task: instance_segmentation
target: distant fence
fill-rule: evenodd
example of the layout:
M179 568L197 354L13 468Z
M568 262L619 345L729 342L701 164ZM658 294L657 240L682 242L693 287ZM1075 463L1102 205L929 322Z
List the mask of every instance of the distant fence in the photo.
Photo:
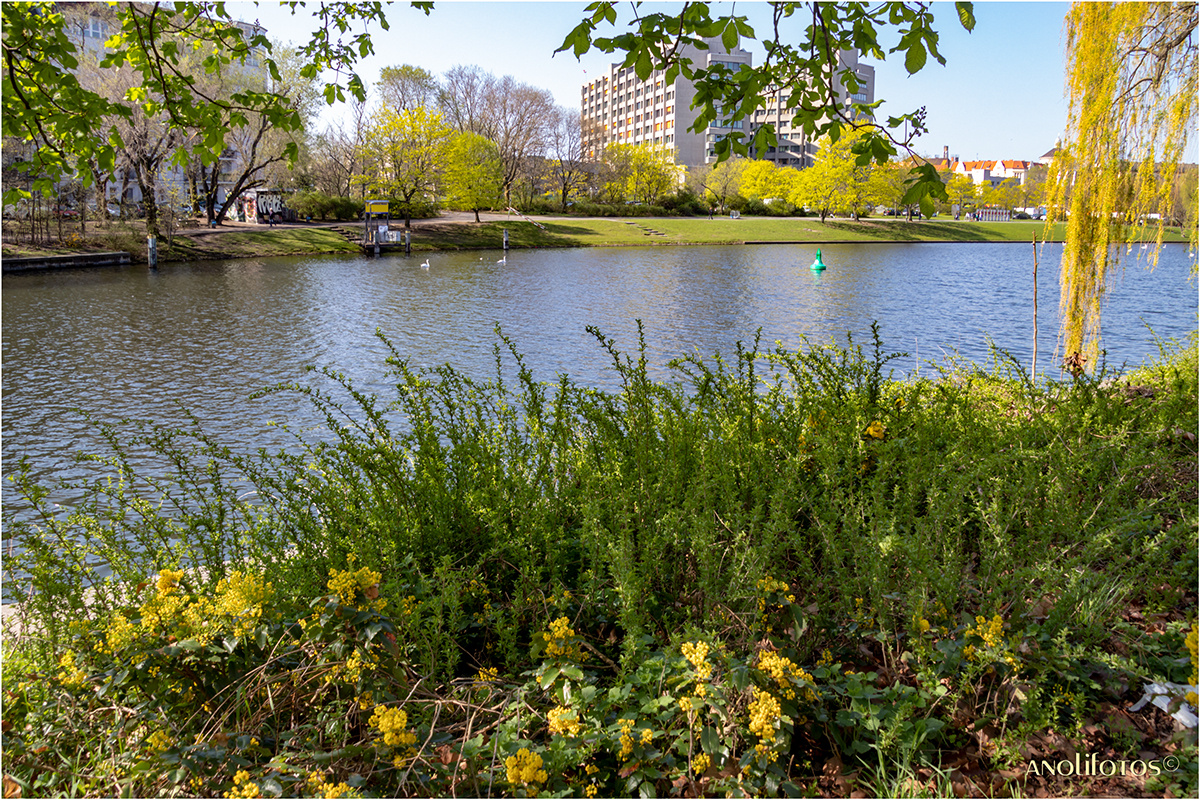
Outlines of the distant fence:
M979 209L976 213L979 221L996 222L1005 222L1011 220L1011 210L985 208Z

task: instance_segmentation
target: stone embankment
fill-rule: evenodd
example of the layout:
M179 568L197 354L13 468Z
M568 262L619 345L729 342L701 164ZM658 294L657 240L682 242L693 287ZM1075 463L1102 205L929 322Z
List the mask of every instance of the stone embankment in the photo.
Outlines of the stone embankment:
M49 255L15 258L5 258L2 263L2 269L4 273L71 268L127 265L133 262L131 253L123 251L116 252L80 253L64 255Z

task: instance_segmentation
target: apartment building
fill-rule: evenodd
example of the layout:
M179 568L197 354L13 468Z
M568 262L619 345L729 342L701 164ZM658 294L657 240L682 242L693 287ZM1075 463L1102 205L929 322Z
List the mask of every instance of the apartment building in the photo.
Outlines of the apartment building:
M787 95L783 88L764 93L766 107L757 111L752 120L717 119L699 134L691 130L698 113L691 107L695 96L695 86L680 74L671 84L664 84L664 73L655 70L646 81L638 80L634 69L612 64L608 73L581 87L581 119L585 157L597 160L609 143L656 145L674 149L677 164L691 167L716 162L715 143L733 133L740 133L747 139L763 124L773 123L778 137L777 145L753 156L770 160L780 165L800 167L811 165L817 147L791 126L791 116L785 110ZM743 65L753 66L752 53L738 47L726 51L719 38L704 40L710 47L706 50L687 45L682 52L698 67L709 68L719 64L736 71ZM839 57L840 65L853 69L861 85L852 98L842 89L839 93L842 101L874 102L875 68L858 62L858 53L844 50Z
M755 157L773 161L778 165L802 168L811 166L818 149L816 142L808 140L800 129L791 125L791 115L786 111L787 95L785 90L776 89L766 93L766 108L756 111L753 123L755 129L767 123L773 124L777 137L777 145ZM870 103L875 101L875 67L860 63L857 51L839 51L839 70L848 69L853 71L859 84L857 91L851 94L842 86L838 86L838 100L842 104L853 102Z
M697 115L691 106L695 95L694 84L679 74L672 83L665 83L663 70L656 70L644 81L638 79L634 68L612 64L607 74L581 87L581 123L583 127L583 152L588 159L597 159L609 143L658 145L675 150L677 163L690 166L716 159L709 155L714 136L727 134L731 127L727 120L719 120L703 134L690 131ZM708 68L720 63L733 70L752 63L752 54L739 48L726 52L719 38L706 40L708 51L689 45L680 51L698 67Z

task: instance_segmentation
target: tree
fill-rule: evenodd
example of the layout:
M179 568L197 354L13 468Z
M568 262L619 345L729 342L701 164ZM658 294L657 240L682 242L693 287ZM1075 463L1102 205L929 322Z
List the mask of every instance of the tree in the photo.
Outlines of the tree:
M584 159L580 115L578 110L559 107L555 111L549 129L547 151L549 171L560 194L561 207L565 212L570 194L585 185L591 176Z
M696 84L694 102L699 110L692 131L703 132L715 119L750 120L755 110L764 106L766 89L774 88L786 99L785 110L792 115L792 122L810 141L826 135L835 144L845 130L862 130L853 151L860 164L888 162L902 148L912 152L912 143L925 129L923 109L888 118L885 126L873 121L873 111L880 103L842 102L837 91L842 87L852 95L860 86L853 69L839 65L838 52L849 48L881 61L887 53L902 53L909 74L922 70L930 57L942 64L930 3L883 3L775 2L772 33L760 40L766 54L761 65L733 71L694 64L686 54L688 44L702 51L709 49L704 39L717 36L730 49L742 38L753 39L756 35L744 16L713 16L708 3L684 3L678 14L637 12L632 31L609 37L596 37L601 26L617 24L616 1L589 4L589 15L566 37L559 51L571 51L578 57L594 47L608 53L624 51L623 67L633 67L639 79L644 81L655 69L664 71L667 84L681 74ZM919 202L931 212L933 197L945 199L945 189L934 167L926 162L915 164L904 202ZM718 158L764 151L777 143L773 125L760 127L749 141L736 132L715 144ZM798 38L782 25L784 20L802 13L812 20ZM969 31L975 26L971 2L954 3L960 24ZM895 44L889 48L881 31L895 35ZM908 133L903 137L897 132L906 125Z
M380 100L383 105L397 111L409 110L424 106L432 107L436 104L440 88L436 77L429 71L422 68L408 65L382 67L377 85Z
M1046 181L1048 170L1047 165L1032 165L1026 173L1024 181L1020 187L1020 207L1035 207L1044 205L1046 196Z
M947 190L949 201L961 211L964 211L969 199L973 199L975 194L975 187L971 178L961 174L955 174L947 184Z
M876 199L876 204L890 207L895 210L905 205L903 199L907 191L906 178L910 174L902 162L894 161L886 164L879 164L873 165L869 179L873 195Z
M368 154L363 146L370 121L367 103L353 99L349 104L349 118L344 125L345 117L329 125L324 132L315 138L313 145L313 177L315 187L329 195L349 197L354 187L358 187L361 196L365 189L365 182L359 178L364 175Z
M456 66L447 72L439 103L445 117L456 130L478 133L495 142L499 149L503 176L503 190L506 202L510 204L513 185L532 156L540 155L545 145L548 126L555 108L551 92L517 82L511 75L498 78L476 67Z
M819 141L819 151L814 160L813 166L801 171L801 178L797 183L789 200L795 205L806 207L819 213L822 222L835 210L846 205L846 190L849 185L858 181L856 170L856 159L852 152L853 140L848 137L839 138L836 142L827 136Z
M743 16L712 16L708 3L684 3L678 15L650 13L639 16L634 31L609 38L593 36L600 25L616 23L616 0L590 4L587 17L567 35L561 48L582 55L594 46L610 53L621 49L641 80L660 67L669 83L680 73L696 82L700 113L693 129L700 131L716 118L744 121L760 104L764 88L782 89L794 122L810 140L823 133L835 138L846 128L863 128L867 134L855 146L858 159L883 163L925 130L923 109L888 119L885 127L870 120L872 105L839 100L839 87L853 93L859 86L853 70L840 67L837 51L852 48L875 59L900 52L910 73L920 70L931 57L944 64L928 3L843 4L778 2L774 6L773 35L762 39L767 55L761 66L733 72L696 66L682 54L687 43L706 50L705 37L720 36L728 46L755 35ZM111 116L130 116L139 99L115 104L80 86L73 74L77 49L65 33L60 3L2 3L4 64L3 133L34 145L33 156L21 166L33 177L31 189L6 185L3 202L10 205L33 191L49 192L63 174L86 174L89 160L105 175L112 175L118 138L107 121ZM173 32L186 31L189 38L209 44L204 66L207 73L257 57L275 81L280 77L267 40L260 30L245 37L222 2L165 3L116 3L113 12L119 24L105 68L130 67L153 98L148 113L165 110L171 127L198 128L205 132L191 147L205 153L206 164L220 158L228 144L221 112L231 112L233 127L244 127L252 110L269 115L274 126L297 130L302 124L285 99L269 91L247 91L227 99L204 96L181 66L181 48L167 41ZM334 75L321 92L327 103L365 97L366 88L353 69L358 58L373 54L370 26L374 23L387 30L386 3L318 3L319 24L301 48L305 78ZM775 131L767 125L749 143L737 135L716 144L720 158L774 145ZM906 195L911 202L945 194L933 168L921 165ZM812 22L797 39L783 38L780 22L799 13L810 15ZM503 138L492 134L506 163L519 164L529 152L509 147ZM959 22L969 30L975 25L970 2L955 2ZM445 114L455 128L488 134ZM410 5L429 14L433 2L418 0ZM287 152L290 164L298 157L298 149ZM896 138L902 124L910 134Z
M1067 85L1069 102L1066 138L1056 154L1048 180L1048 221L1068 220L1061 269L1061 347L1077 368L1082 360L1093 367L1099 350L1101 307L1108 274L1119 262L1119 250L1110 245L1154 238L1152 264L1162 243L1165 223L1159 212L1167 206L1182 155L1197 120L1197 6L1196 2L1152 3L1074 2L1067 17ZM1194 244L1197 236L1194 226L1189 234Z
M747 163L741 177L741 194L748 199L786 198L790 194L799 175L799 171L791 167L780 167L770 160L755 160Z
M207 164L218 161L228 148L230 132L249 125L253 114L265 115L275 130L298 131L303 124L289 97L266 89L245 89L224 97L208 95L188 65L198 52L206 76L258 62L276 83L282 78L269 41L262 29L245 30L233 21L224 2L122 3L111 6L114 29L99 67L108 70L124 70L135 76L135 90L120 99L109 99L82 85L76 75L80 49L69 37L60 3L3 3L3 77L2 134L33 145L31 156L20 167L33 177L31 188L5 185L3 203L10 204L34 191L49 194L60 179L76 173L90 183L94 171L111 178L123 141L117 123L136 124L135 114L154 119L161 113L165 129ZM315 12L321 22L308 42L300 47L305 79L328 73L337 77L324 85L322 94L328 103L344 100L347 93L362 99L366 89L352 69L358 58L373 52L369 31L348 35L353 22L377 23L386 29L383 3L336 3L320 5ZM296 159L299 149L290 146L284 150L289 162ZM433 3L416 1L412 5L428 13Z
M208 221L220 224L243 193L279 181L281 174L272 171L272 166L288 164L288 152L299 152L305 129L317 111L318 93L315 80L303 77L304 66L297 49L274 42L275 56L281 78L273 89L280 96L286 98L301 120L301 128L275 128L268 115L256 112L249 113L247 125L236 126L229 120L228 147L221 158L206 164L201 156L196 169L203 191L200 197ZM208 92L215 97L226 96L248 87L265 88L266 82L257 70L227 70L206 80L202 78ZM203 130L193 131L193 137L203 136ZM221 197L223 185L226 191Z
M1015 178L1006 178L998 185L995 188L991 202L998 207L1004 209L1011 210L1015 208L1019 205L1021 197L1021 191L1019 181Z
M660 147L644 145L610 145L610 147L628 147L628 159L629 169L625 184L626 195L648 205L653 205L676 186L678 172L671 152Z
M454 206L474 212L476 222L480 222L479 211L483 208L490 208L499 200L502 180L500 160L498 150L493 142L477 134L467 131L453 135L448 146L444 176L444 188L448 201Z
M361 179L369 191L400 200L405 214L405 228L410 227L414 202L436 192L439 187L452 130L443 122L440 114L422 107L402 112L382 109L375 114L366 133L363 149L375 160L378 169Z
M729 202L740 194L742 177L750 161L740 158L734 158L717 163L705 176L703 186L706 198L716 202L717 206L723 213Z

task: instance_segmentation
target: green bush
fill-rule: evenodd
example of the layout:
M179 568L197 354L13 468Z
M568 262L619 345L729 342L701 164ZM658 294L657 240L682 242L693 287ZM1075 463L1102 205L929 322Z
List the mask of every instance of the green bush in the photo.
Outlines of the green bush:
M327 430L290 453L239 455L197 429L104 426L116 481L65 481L59 489L80 501L62 510L23 466L13 476L24 505L6 504L7 529L20 547L4 566L28 588L18 660L33 678L4 704L6 769L30 793L161 793L201 791L300 795L330 786L380 795L583 793L765 793L813 791L822 766L836 755L877 793L889 794L986 726L1021 737L1046 730L1078 739L1105 706L1147 680L1184 682L1194 670L1196 535L1197 380L1195 342L1118 381L1103 375L1034 384L1000 351L989 366L951 365L920 377L893 381L882 341L761 350L758 340L723 359L679 358L668 383L650 380L644 340L631 356L593 329L622 384L614 393L536 380L512 343L499 334L494 377L476 380L447 367L417 370L392 349L393 397L364 395L336 370L322 370L328 388L283 384L261 394L304 394L327 419ZM132 470L132 454L158 453L172 478L148 480ZM1008 770L1020 739L981 756ZM1131 606L1160 616L1154 626L1132 624ZM102 581L83 566L100 560L113 571Z
M310 216L315 219L325 220L331 217L338 221L358 219L364 208L364 201L346 197L335 197L316 190L295 193L288 201L289 208L293 210L302 218Z

